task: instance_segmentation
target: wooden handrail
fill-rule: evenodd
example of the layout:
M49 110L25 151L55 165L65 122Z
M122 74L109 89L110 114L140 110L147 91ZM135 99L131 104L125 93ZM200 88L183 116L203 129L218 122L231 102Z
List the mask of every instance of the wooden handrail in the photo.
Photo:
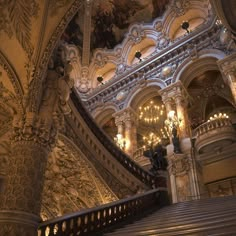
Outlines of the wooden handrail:
M155 189L150 191L130 197L129 198L120 200L97 207L81 211L56 218L52 220L46 221L40 224L38 228L40 236L52 236L85 235L92 235L92 233L101 231L108 228L117 223L128 219L144 212L153 208L160 207L165 204L162 200L162 191Z

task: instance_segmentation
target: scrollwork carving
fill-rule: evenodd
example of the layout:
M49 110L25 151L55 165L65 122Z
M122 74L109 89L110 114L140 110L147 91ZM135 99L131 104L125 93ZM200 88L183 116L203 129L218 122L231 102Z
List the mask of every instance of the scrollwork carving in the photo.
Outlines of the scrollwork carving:
M51 214L55 217L70 212L76 211L80 209L97 206L107 202L117 200L116 196L112 193L96 172L84 158L82 153L73 146L67 139L61 136L52 155L50 156L46 173L46 178L43 197L44 215L47 219ZM55 178L58 181L55 183ZM51 213L46 213L46 210Z
M22 48L26 51L28 55L31 55L33 51L33 47L30 41L31 25L31 17L37 17L39 6L34 0L29 4L26 2L21 0L17 1L12 1L12 0L5 3L1 4L0 11L0 18L1 18L0 22L4 22L0 25L0 31L2 30L7 33L9 37L13 37L13 31L15 34L17 39L22 46Z

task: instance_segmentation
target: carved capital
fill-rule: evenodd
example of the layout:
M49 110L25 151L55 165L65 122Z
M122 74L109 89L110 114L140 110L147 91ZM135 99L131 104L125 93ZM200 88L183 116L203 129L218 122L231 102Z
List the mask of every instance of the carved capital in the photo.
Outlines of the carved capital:
M230 75L231 79L236 77L236 53L233 54L228 56L223 59L218 61L217 63L221 71L227 80Z
M30 113L26 113L28 114L22 117L16 116L15 115L13 122L13 129L11 137L12 144L25 141L28 142L32 142L40 146L45 147L49 149L53 148L56 140L58 130L55 125L52 125L52 123L41 119L36 120L35 115L36 114Z

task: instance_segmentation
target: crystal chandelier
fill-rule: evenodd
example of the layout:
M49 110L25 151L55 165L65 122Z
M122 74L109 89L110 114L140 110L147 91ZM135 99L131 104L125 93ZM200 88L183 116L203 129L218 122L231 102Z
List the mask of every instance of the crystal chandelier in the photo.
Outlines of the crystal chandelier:
M154 124L158 123L161 118L163 118L164 112L164 105L159 106L157 105L152 101L150 101L148 105L141 107L139 107L139 120L148 124Z

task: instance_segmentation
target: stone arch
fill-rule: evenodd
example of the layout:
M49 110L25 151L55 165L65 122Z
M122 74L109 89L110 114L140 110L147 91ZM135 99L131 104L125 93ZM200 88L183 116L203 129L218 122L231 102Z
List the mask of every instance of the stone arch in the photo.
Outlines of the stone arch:
M208 70L219 70L219 68L217 64L217 61L223 58L224 58L225 54L222 51L218 50L205 50L200 52L199 53L199 58L195 60L191 60L191 58L186 59L182 64L178 67L173 76L172 83L179 81L177 80L181 80L181 81L185 87L188 87L192 79L204 72Z
M128 97L126 105L126 107L132 107L136 112L140 105L142 105L148 100L155 96L159 95L159 93L158 91L163 88L163 84L160 82L155 82L157 83L153 83L149 86L144 87L146 88L140 87Z
M99 126L101 126L101 127L111 119L113 114L116 113L117 110L115 106L111 105L109 105L105 107L107 108L105 109L96 109L96 113L94 114L93 115L94 118Z

